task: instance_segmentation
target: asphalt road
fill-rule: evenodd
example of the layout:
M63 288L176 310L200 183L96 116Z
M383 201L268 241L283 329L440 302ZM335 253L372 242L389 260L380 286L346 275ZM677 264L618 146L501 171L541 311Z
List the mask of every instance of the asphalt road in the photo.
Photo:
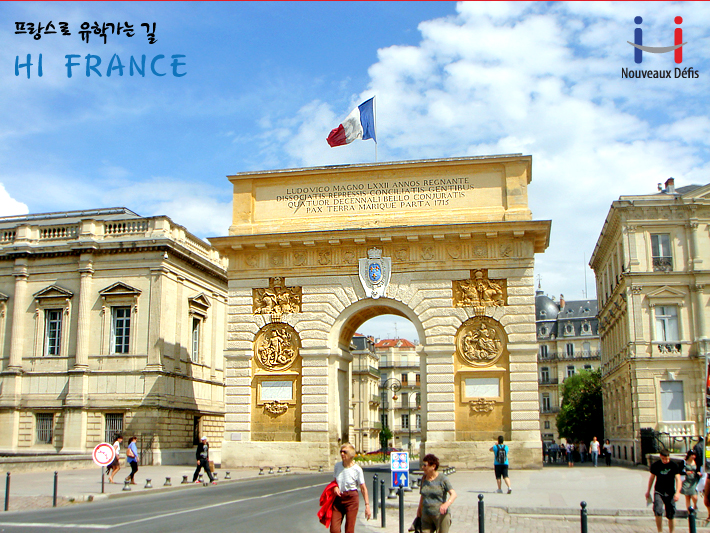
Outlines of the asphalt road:
M197 485L188 489L123 497L60 508L21 512L11 512L0 514L0 532L21 532L78 531L83 532L121 530L132 533L149 532L195 532L199 531L220 532L312 533L326 530L317 520L318 500L325 485L332 480L332 473L315 475L290 475L274 478L246 480L203 487Z

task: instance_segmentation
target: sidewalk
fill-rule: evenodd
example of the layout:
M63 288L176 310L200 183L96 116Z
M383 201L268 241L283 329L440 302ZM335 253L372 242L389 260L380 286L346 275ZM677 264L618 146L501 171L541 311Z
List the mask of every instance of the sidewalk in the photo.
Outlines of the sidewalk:
M102 469L98 468L64 470L58 472L58 497L57 506L67 505L74 502L82 502L133 494L149 491L176 490L191 486L195 465L167 465L165 466L140 466L135 478L137 483L130 486L131 491L124 491L124 479L130 472L130 468L123 467L115 476L116 483L111 485L105 475L104 493L102 495L101 478ZM19 472L10 476L10 511L28 510L52 506L53 501L54 472ZM225 477L228 470L232 480L259 477L259 468L235 469L225 469L217 470L217 483L226 482ZM1 505L4 510L6 474L4 471L0 480L0 490L3 496ZM151 480L152 488L145 488L147 478ZM171 486L165 486L167 476L171 478ZM188 484L181 484L183 476L187 476ZM295 473L305 473L305 470L291 469ZM207 476L203 474L203 478L207 481ZM282 475L274 472L273 476Z
M589 532L602 531L606 533L656 532L655 521L650 507L646 506L644 496L649 476L647 468L607 467L576 464L572 469L565 466L547 466L541 470L510 470L512 494L500 494L495 493L497 488L493 471L460 471L449 476L458 497L452 507L452 533L467 533L478 530L478 495L482 493L485 510L485 529L487 533L510 532L580 532L580 502L587 502ZM363 512L359 516L359 528L363 531L386 533L397 533L399 529L398 499L387 499L387 528L381 528L381 515L375 520L365 521ZM405 532L414 519L419 499L418 490L405 493ZM707 514L701 498L699 504L700 510L696 524L699 531L709 531L704 525ZM687 531L687 520L677 518L676 531ZM685 499L683 495L677 505L677 510L685 510ZM372 492L372 476L368 476L368 490ZM664 517L664 530L667 530L667 522Z

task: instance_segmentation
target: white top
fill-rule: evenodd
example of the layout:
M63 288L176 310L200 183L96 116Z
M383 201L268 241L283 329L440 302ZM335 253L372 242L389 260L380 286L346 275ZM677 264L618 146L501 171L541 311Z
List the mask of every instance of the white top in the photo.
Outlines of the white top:
M365 483L364 473L362 469L359 465L355 464L345 469L341 461L336 464L334 469L335 477L341 492L353 490L357 490L359 486Z
M120 457L120 443L117 439L113 444L113 449L114 447L115 453L117 458Z
M592 441L590 444L590 451L593 452L597 452L598 454L600 447L600 443L597 441Z

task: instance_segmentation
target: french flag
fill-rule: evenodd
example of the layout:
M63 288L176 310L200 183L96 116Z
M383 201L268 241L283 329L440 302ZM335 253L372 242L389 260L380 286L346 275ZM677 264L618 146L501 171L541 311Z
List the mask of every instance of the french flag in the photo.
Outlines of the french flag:
M331 131L327 139L328 144L332 147L344 145L349 143L357 139L372 139L376 142L375 124L374 97L355 108L339 126Z

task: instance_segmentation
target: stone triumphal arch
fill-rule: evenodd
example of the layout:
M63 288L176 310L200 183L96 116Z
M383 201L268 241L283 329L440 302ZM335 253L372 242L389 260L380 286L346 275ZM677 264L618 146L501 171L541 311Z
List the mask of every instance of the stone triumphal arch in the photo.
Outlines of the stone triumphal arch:
M286 464L305 466L333 464L341 441L347 437L350 396L350 339L362 322L381 314L398 314L410 320L419 331L422 391L422 452L439 454L447 464L472 467L490 464L489 446L502 433L511 446L511 461L520 467L541 464L538 413L533 268L535 255L548 247L550 221L534 221L527 203L532 158L521 154L322 167L243 173L228 177L233 185L233 220L228 236L210 240L229 260L228 344L225 352L226 414L222 461L225 465Z

